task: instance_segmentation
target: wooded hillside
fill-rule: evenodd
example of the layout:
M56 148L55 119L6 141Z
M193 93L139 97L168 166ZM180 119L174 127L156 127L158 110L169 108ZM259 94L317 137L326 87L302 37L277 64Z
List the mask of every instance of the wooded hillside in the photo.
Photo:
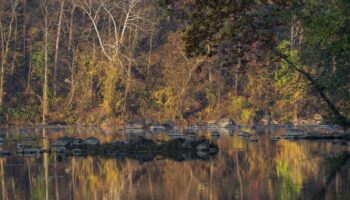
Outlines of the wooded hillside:
M117 124L132 119L151 119L159 121L173 121L179 123L201 123L224 117L231 118L239 124L293 122L297 124L337 123L349 126L350 108L350 2L345 0L325 1L312 0L306 1L218 0L47 0L2 0L0 6L0 124L99 124L112 121Z

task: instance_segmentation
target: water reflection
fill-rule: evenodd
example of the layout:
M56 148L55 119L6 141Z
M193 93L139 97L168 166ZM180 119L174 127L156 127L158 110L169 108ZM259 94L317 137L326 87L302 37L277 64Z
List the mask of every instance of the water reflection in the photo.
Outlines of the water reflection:
M1 198L5 200L20 199L70 199L96 200L103 199L182 199L186 200L201 199L279 199L283 200L294 199L350 199L349 184L350 156L347 152L349 147L323 142L297 142L283 140L276 142L271 141L271 136L282 134L284 130L280 129L267 130L262 129L253 131L254 137L258 137L258 142L252 142L247 139L239 137L236 130L225 130L197 131L196 134L205 136L217 141L220 149L219 154L210 160L193 160L182 162L166 159L160 159L150 162L141 163L136 160L126 158L120 159L93 157L68 157L60 160L53 154L47 154L31 157L20 156L0 157ZM117 139L126 139L133 136L124 133L106 134L98 129L71 128L3 130L6 136L5 143L0 147L4 150L10 150L14 148L14 141L37 145L47 148L52 140L64 135L77 136L85 138L93 136L105 142ZM167 134L139 133L148 137L152 137L164 140L170 138ZM170 137L178 137L182 135L173 133ZM39 140L27 140L31 137L40 138Z

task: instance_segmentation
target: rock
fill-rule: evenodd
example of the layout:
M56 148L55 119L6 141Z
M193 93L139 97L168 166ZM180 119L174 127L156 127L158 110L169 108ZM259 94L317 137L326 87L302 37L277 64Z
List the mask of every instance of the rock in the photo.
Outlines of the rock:
M291 128L295 125L291 122L285 122L284 125L286 128Z
M73 145L77 145L82 143L82 139L73 137L62 137L58 139L53 142L53 146L62 146Z
M100 143L100 142L97 138L93 137L88 137L90 138L84 139L82 143L88 145L99 145Z
M208 151L210 148L210 144L206 142L203 142L201 143L196 146L196 150L199 151Z
M323 121L324 120L322 116L323 115L317 114L316 113L313 117L314 120L319 121Z
M250 137L251 135L249 132L241 131L238 133L238 136L243 137Z
M207 125L210 126L216 126L216 120L211 120L207 122Z
M214 140L218 140L220 137L220 133L217 131L212 131L211 136L212 139Z
M272 120L271 123L273 125L278 125L280 123L278 121L274 120Z
M145 121L141 120L134 120L127 122L125 126L126 129L146 129L147 127Z
M150 120L149 119L145 119L147 120L144 120L144 123L146 127L149 127L153 125L159 125L159 122Z
M158 124L153 124L150 126L150 130L154 132L163 131L167 130L166 129L166 127L162 125Z
M66 147L64 146L54 146L51 148L53 152L60 153L68 153L68 151Z
M158 122L146 119L144 120L132 120L126 123L125 128L128 129L147 129L153 127L151 126L155 127L159 125L159 123Z
M140 136L137 138L133 139L128 142L122 141L117 141L109 143L105 143L98 145L89 146L83 143L72 145L52 147L53 148L57 148L55 152L59 154L63 156L85 156L90 155L94 156L125 157L137 160L144 162L153 160L160 156L178 161L183 161L184 159L203 159L215 155L218 151L218 145L203 137L199 138L194 137L182 138L164 141L152 140ZM49 152L54 152L53 150Z
M301 130L297 129L290 129L288 130L287 130L285 134L283 136L284 139L300 139L308 135L307 134L307 133Z
M7 151L0 151L0 157L9 156L11 155L11 153Z
M272 136L271 139L273 141L277 141L281 139L281 137L279 136Z
M142 150L147 149L153 149L156 145L156 143L152 140L145 138L141 136L139 137L138 138L138 139L131 141L130 142L130 146L134 147L133 148Z
M166 130L171 130L175 129L175 125L171 122L167 122L161 125L164 127L165 127Z
M198 157L206 160L209 159L210 155L211 154L207 151L197 151L196 153Z
M63 126L68 124L64 121L62 120L53 120L55 121L50 121L49 120L48 125L55 126Z
M191 138L186 138L184 142L182 143L181 147L185 149L192 149L195 142L195 139Z
M232 120L228 118L223 118L218 120L214 123L219 127L226 128L236 126L235 122Z
M210 122L209 120L207 124L212 125L216 124L216 121L218 120L210 120Z
M138 135L143 134L148 131L144 130L146 129L125 129L124 132L125 134L132 135Z
M216 147L212 147L214 146L210 147L209 152L210 154L214 154L218 152L218 148Z
M295 136L306 135L306 132L302 130L298 129L290 129L286 130L286 131L285 135L290 136Z
M42 152L41 148L38 147L34 147L29 145L17 144L17 149L16 153L19 154L38 154L42 153Z
M83 156L87 155L87 151L82 149L73 149L71 152L73 156Z

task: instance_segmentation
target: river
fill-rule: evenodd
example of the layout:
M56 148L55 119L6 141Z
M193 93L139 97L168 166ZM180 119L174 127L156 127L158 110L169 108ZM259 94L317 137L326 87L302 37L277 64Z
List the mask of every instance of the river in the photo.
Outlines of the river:
M350 161L349 146L339 143L322 141L292 141L286 140L272 141L270 137L283 134L286 129L282 127L251 129L255 140L239 137L236 129L198 130L194 131L196 135L204 136L217 142L220 150L216 155L208 159L189 159L181 161L158 157L150 161L119 157L58 157L54 154L30 155L32 156L14 155L0 157L0 199L6 200L27 199L74 199L81 200L124 199L195 200L199 199L218 200L225 199L252 200L279 199L284 200L293 199L350 199ZM76 136L82 138L93 136L97 138L102 142L108 142L116 140L125 140L139 135L158 140L167 140L178 136L181 132L175 134L143 132L137 133L126 133L122 130L106 132L98 128L73 127L38 127L1 129L5 141L1 143L0 150L14 152L18 143L36 145L48 148L53 140L62 136Z

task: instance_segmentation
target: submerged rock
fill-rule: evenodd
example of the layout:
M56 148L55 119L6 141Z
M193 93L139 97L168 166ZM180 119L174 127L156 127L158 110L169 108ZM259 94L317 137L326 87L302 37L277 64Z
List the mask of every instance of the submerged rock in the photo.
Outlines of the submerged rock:
M60 146L75 145L81 144L83 140L79 138L73 137L62 137L58 139L53 142L53 146Z
M201 158L206 160L210 158L210 153L207 151L198 151L197 150L196 155Z
M279 136L272 136L271 139L273 141L277 141L281 139L281 137Z
M19 154L39 154L43 153L42 149L39 147L34 147L29 145L17 144L17 149L16 153Z
M51 148L53 152L58 153L68 153L68 149L64 146L52 146L52 148Z
M241 131L238 133L238 136L246 138L251 136L251 134L249 132Z
M86 150L82 149L72 149L71 152L73 156L86 156L88 154Z
M150 126L150 130L154 132L160 131L164 131L167 129L165 127L159 124L154 124L156 125L152 125Z
M142 162L154 160L158 157L162 157L180 161L191 159L206 159L210 156L215 155L218 151L218 146L213 142L205 138L197 138L192 136L183 138L178 138L167 141L157 141L145 138L145 137L140 136L129 141L116 141L109 143L103 143L101 144L99 140L93 137L83 140L79 138L71 137L66 137L58 138L47 151L47 153L55 153L57 157L61 158L72 156L91 156L114 157L122 158L126 157L138 160ZM28 156L38 155L44 152L40 147L35 147L27 145L18 144L16 153L17 155Z
M82 143L82 144L91 145L99 145L100 143L100 142L97 138L93 137L89 137L89 138L83 140Z
M298 139L306 136L307 134L306 132L298 129L287 129L285 134L283 136L284 139Z
M210 144L207 142L203 142L201 143L196 146L196 150L199 151L208 151L210 148Z
M214 140L218 140L220 137L220 133L217 131L212 131L211 136L212 139Z
M167 122L161 125L164 127L166 128L164 129L170 130L175 129L175 125L171 122Z
M11 153L7 151L0 151L0 157L9 156L11 155Z
M285 122L284 125L286 128L291 128L295 125L291 122Z

